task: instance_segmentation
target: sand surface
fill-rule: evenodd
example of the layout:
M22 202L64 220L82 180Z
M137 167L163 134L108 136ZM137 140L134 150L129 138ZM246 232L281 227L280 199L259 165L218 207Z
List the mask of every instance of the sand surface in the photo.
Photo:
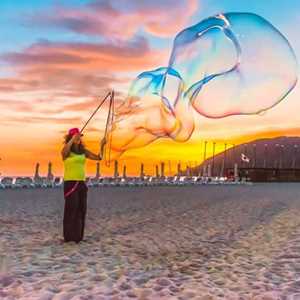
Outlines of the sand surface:
M0 191L0 299L40 299L44 300L93 299L178 299L182 300L195 299L201 300L218 299L300 299L300 184L258 184L251 186L202 186L186 187L90 188L88 198L88 212L84 241L79 244L62 242L62 220L64 200L61 189L11 190Z

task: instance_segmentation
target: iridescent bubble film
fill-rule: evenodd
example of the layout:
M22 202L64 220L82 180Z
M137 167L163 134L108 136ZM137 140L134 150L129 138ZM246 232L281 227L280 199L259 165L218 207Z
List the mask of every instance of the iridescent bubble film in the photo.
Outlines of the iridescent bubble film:
M113 128L113 149L120 153L130 148L141 147L161 137L169 137L178 141L185 141L189 139L194 129L193 111L209 118L220 118L232 115L260 114L276 105L286 97L295 86L297 81L297 63L295 55L288 41L275 27L262 17L249 13L226 13L206 19L199 23L180 32L175 38L168 66L141 73L133 82L126 101L116 110L116 121Z

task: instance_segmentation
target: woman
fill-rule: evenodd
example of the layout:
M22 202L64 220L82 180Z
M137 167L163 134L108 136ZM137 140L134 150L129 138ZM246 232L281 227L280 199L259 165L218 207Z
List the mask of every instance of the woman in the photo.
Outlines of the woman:
M85 183L85 166L86 158L93 160L101 160L103 156L103 150L106 143L105 137L101 142L100 153L101 154L97 155L86 149L81 139L82 134L80 132L78 128L71 128L65 138L65 144L61 152L64 163L64 195L65 201L63 225L63 233L65 242L74 241L78 243L83 239L84 233L85 220L87 205L87 187Z

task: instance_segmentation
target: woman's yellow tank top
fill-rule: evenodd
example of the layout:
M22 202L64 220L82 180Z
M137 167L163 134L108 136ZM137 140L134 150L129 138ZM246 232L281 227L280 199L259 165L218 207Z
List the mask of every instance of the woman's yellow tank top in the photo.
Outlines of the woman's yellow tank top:
M86 159L85 154L77 154L73 152L70 152L70 154L64 161L64 181L84 181L85 179L85 163Z

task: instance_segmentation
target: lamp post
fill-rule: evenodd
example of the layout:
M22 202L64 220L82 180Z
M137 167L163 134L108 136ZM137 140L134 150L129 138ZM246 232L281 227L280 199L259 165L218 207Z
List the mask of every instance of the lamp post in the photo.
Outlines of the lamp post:
M266 144L264 144L264 168L267 168L267 159L268 145Z
M284 156L284 147L285 147L284 145L280 145L280 162L279 167L280 169L283 168L284 164L284 160L283 162Z
M236 162L236 150L235 146L237 145L233 144L232 143L232 148L233 162L233 166Z
M223 160L224 164L223 173L223 177L226 176L226 157L227 147L227 143L225 143L224 146L224 162Z
M215 150L216 142L213 142L213 146L212 157L212 176L214 176L214 169L215 155Z
M294 154L293 161L294 177L295 182L296 180L296 168L297 164L296 163L297 159L298 145L294 145Z
M205 141L204 144L204 149L203 160L205 163L206 157L206 153L207 141Z
M294 150L293 159L293 163L292 168L295 169L296 169L297 154L298 150L298 145L294 145Z
M274 162L276 170L277 169L279 168L278 164L279 152L278 153L279 148L279 144L275 144L275 152L276 152L275 156L276 158Z
M100 172L100 164L98 161L96 164L96 173L95 178L98 179L99 179L101 175Z
M144 165L145 164L141 163L140 168L140 177L141 179L144 178L145 174L144 173Z
M234 173L235 171L234 172L235 168L237 168L238 167L234 165L236 165L236 157L235 144L231 144L232 147L231 150L232 148L231 155L233 170Z
M163 162L161 162L161 168L160 175L163 179L165 175L165 163Z
M159 166L157 165L155 165L155 172L156 178L159 178L160 177L159 172Z
M177 165L177 172L180 177L181 174L181 165L180 161Z
M192 165L191 161L188 161L187 166L188 164L188 175L189 177L192 176Z
M126 172L126 165L124 165L123 168L123 178L126 178L127 177Z
M247 156L247 143L245 143L244 146L244 155ZM246 166L245 165L243 160L242 163L242 167Z
M114 178L117 178L119 176L118 171L118 162L116 159L114 162Z
M203 171L205 167L206 170L205 165L206 157L206 153L207 141L204 141L204 145L203 160L203 165L202 163L203 167ZM204 174L204 171L203 172Z
M253 144L253 153L254 159L253 164L253 168L256 168L256 144Z

